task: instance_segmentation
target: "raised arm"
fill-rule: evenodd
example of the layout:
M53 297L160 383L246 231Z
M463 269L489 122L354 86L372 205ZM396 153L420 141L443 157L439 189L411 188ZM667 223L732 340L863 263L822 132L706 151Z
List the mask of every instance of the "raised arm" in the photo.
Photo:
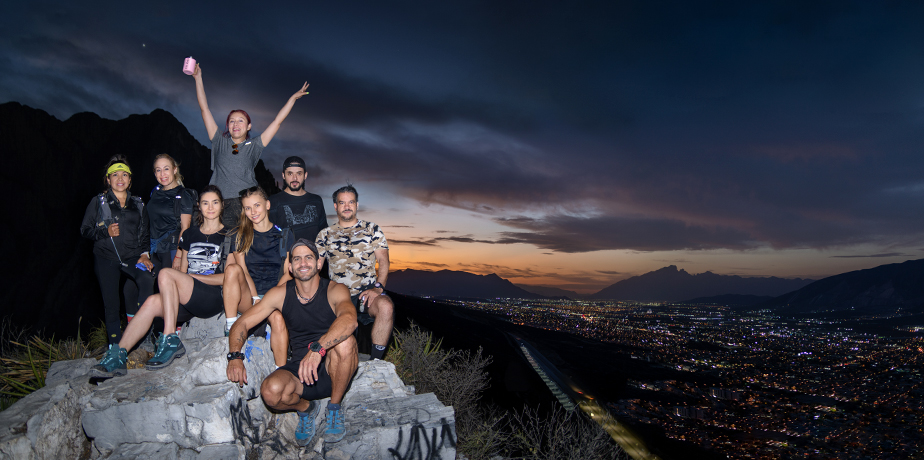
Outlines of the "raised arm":
M270 142L278 131L282 123L289 114L296 100L308 93L306 90L309 85L306 81L300 90L293 94L274 119L267 128L261 135L261 139L264 146L268 146ZM204 99L204 91L203 93L203 101Z
M202 118L210 140L214 137L218 129L218 127L209 109L205 93L201 70L198 62L192 77L195 79L197 98L201 113Z

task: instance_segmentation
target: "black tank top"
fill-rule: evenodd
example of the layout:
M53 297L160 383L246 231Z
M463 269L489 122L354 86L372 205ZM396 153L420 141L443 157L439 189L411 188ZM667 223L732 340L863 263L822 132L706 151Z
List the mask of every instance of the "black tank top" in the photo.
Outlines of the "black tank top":
M281 313L285 321L289 335L293 360L301 360L307 353L309 344L320 339L329 329L336 317L328 300L328 287L330 280L321 278L318 289L313 298L306 304L302 304L299 300L295 290L295 280L288 281L286 285L286 294ZM307 293L300 293L304 296Z

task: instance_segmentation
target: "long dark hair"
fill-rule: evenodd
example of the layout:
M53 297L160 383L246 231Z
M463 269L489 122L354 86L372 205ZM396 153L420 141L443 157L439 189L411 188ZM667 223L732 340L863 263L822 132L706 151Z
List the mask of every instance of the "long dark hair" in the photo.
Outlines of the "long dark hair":
M203 217L200 209L198 209L201 202L203 196L207 193L216 193L219 199L219 203L223 206L218 218L220 222L224 211L223 204L223 196L219 187L213 184L210 184L200 191L199 196L199 203L197 203L197 208L195 214L196 225L201 227L204 223L204 217Z
M253 223L247 216L245 211L242 206L240 215L235 244L237 251L246 255L253 242L254 234L254 227ZM256 195L260 195L264 201L269 201L268 197L264 190L259 186L255 186L241 192L240 200Z

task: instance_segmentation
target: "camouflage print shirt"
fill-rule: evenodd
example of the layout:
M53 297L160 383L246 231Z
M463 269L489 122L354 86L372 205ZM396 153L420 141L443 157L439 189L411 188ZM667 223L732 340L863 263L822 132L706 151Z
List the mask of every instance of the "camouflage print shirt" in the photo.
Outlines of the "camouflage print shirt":
M376 258L374 251L380 249L388 249L386 238L378 225L358 219L355 226L343 228L338 223L323 229L317 234L316 243L320 256L328 259L329 274L331 279L350 288L351 296L359 293L362 286L376 283Z

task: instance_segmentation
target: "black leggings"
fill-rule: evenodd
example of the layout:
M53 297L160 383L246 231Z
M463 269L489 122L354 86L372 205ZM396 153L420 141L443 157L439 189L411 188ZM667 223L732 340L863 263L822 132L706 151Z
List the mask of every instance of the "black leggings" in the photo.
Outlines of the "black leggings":
M172 268L173 260L177 251L176 249L163 253L157 253L151 254L151 259L154 266L154 273L158 273L163 268Z
M95 270L102 294L105 311L105 322L109 343L118 343L122 335L120 314L120 298L119 285L120 279L123 274L132 279L138 288L138 299L126 299L125 305L127 314L133 315L137 312L138 308L153 292L154 279L150 272L141 270L132 265L123 268L119 262L95 257ZM132 259L132 263L138 259Z

